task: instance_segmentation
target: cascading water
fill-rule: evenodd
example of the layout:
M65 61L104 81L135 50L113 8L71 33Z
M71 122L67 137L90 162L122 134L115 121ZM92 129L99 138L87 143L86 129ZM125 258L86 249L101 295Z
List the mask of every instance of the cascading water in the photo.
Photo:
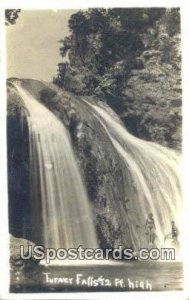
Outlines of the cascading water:
M156 229L156 246L164 246L164 239L167 234L171 232L171 221L175 221L179 226L181 223L181 193L179 171L179 155L175 152L171 150L154 143L141 140L133 136L121 125L121 121L110 114L103 108L90 103L84 99L82 99L90 108L91 112L98 120L104 128L110 139L115 149L118 153L122 162L122 171L125 183L125 193L129 202L130 208L128 213L120 211L120 217L127 218L129 221L130 233L134 248L138 249L149 246L146 242L146 237L144 233L145 223L149 213L153 213Z
M40 103L30 94L26 91L18 84L14 84L20 96L23 100L28 113L27 117L29 130L31 186L32 194L32 224L38 226L34 231L42 231L43 240L45 247L53 247L57 249L61 247L67 248L76 247L83 244L83 247L97 247L98 244L90 206L87 195L76 160L71 143L69 133L63 124L45 106ZM42 220L38 220L41 213ZM40 194L37 188L40 187ZM39 181L37 178L39 172ZM41 228L38 227L41 223Z
M87 247L98 247L91 209L76 161L68 132L64 125L44 106L18 84L14 84L24 102L28 112L27 116L29 129L30 153L30 164L32 200L32 224L37 235L37 231L42 231L45 247L65 248L82 246ZM179 154L158 144L141 140L131 135L124 127L118 117L99 105L95 105L83 98L79 105L85 105L91 117L95 119L112 144L116 154L115 158L120 160L120 166L124 182L124 188L125 199L112 199L112 204L122 222L123 227L127 228L120 238L126 248L128 235L134 248L138 250L142 247L149 247L145 233L145 224L149 213L153 213L156 229L155 245L159 247L164 246L164 237L171 232L171 223L173 219L180 228L181 206L181 193L179 171ZM129 202L129 210L122 202ZM106 149L107 152L113 149Z

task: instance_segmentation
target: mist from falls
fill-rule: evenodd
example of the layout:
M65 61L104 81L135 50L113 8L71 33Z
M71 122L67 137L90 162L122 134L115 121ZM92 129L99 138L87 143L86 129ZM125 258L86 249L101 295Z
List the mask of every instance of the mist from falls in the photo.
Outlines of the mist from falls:
M85 188L76 160L68 131L61 121L43 105L38 101L18 84L14 84L20 96L23 100L28 113L27 117L29 129L30 159L31 189L32 222L34 229L33 235L35 241L35 234L37 237L37 231L42 231L43 242L46 247L62 248L77 248L80 244L84 247L92 247L96 248L98 244L90 205ZM40 194L38 190L40 187Z
M174 221L179 227L181 223L181 198L179 154L174 151L161 146L155 143L145 141L132 136L123 126L117 116L112 115L105 109L99 106L89 103L85 98L81 99L92 109L91 113L94 115L104 128L120 158L122 171L124 179L125 195L125 199L129 207L127 211L120 211L120 217L129 219L130 233L135 250L141 247L148 247L147 238L144 233L145 223L149 213L153 214L156 229L155 232L156 236L155 243L157 247L164 246L164 239L167 234L171 232L171 221Z

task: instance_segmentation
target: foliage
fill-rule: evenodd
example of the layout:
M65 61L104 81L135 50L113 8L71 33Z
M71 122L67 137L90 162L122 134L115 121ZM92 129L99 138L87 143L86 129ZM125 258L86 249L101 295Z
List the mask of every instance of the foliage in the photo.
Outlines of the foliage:
M180 14L178 8L114 8L112 9L90 9L73 14L69 20L70 36L60 41L60 51L63 61L58 66L57 76L53 79L55 84L77 94L89 95L95 94L105 101L119 114L126 125L132 119L135 124L129 127L136 128L131 132L138 136L149 140L153 140L172 147L179 141L178 135L174 143L172 139L181 123L180 110L181 103L180 70L180 64L181 60L179 48L180 38ZM170 126L171 117L175 114L176 121L174 129ZM166 143L168 132L170 132L170 142ZM163 124L161 116L164 115Z
M11 25L15 24L21 10L22 9L6 9L5 12L5 21L6 19L5 24L7 25Z
M53 89L46 87L44 88L40 91L40 100L45 104L47 104L52 103L52 99L55 98L56 94L57 95L56 91L53 90Z
M72 77L81 72L86 75L84 79L86 81L86 88L89 92L93 91L99 85L102 80L106 82L109 78L109 84L113 83L115 87L115 91L119 90L119 86L128 76L131 69L138 64L137 57L144 51L145 47L142 34L150 27L154 27L156 22L165 14L165 9L148 9L144 8L138 9L117 9L90 9L86 11L81 11L71 16L69 23L69 27L71 31L71 35L60 41L61 44L60 51L61 56L65 59L69 58L69 64L66 60L64 63L59 64L57 80L54 81L61 86L65 86L65 77L67 72L76 73Z

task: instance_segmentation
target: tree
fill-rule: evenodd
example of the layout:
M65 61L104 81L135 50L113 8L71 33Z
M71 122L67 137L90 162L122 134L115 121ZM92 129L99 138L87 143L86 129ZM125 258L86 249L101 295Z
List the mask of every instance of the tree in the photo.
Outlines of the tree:
M180 72L181 58L179 47L180 43L180 12L178 8L114 8L110 9L90 9L73 14L69 21L70 35L61 41L60 53L64 61L58 65L57 74L53 82L65 89L80 95L98 95L102 101L106 101L121 117L126 126L135 135L148 140L157 141L162 144L174 147L179 144L180 137L177 131L181 124L181 76ZM173 114L176 120L173 127L171 120Z
M89 9L86 11L80 11L72 15L69 21L69 27L72 35L60 41L61 45L60 49L60 53L64 60L70 60L63 68L58 67L57 81L60 86L64 86L66 72L71 68L84 75L84 80L90 77L95 84L86 85L86 91L90 93L94 91L101 82L110 78L111 85L113 80L116 93L120 89L121 81L125 82L131 69L138 64L138 58L145 49L145 44L143 40L143 35L149 27L155 27L156 22L165 14L166 8L154 8L150 9L145 8L135 9L113 8L115 9Z

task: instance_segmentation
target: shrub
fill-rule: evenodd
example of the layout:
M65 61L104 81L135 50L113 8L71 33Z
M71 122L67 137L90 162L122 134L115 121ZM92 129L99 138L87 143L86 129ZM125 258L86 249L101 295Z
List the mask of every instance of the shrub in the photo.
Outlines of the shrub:
M41 90L40 95L40 100L45 104L51 104L53 99L57 95L56 91L53 90L49 88L45 88Z

